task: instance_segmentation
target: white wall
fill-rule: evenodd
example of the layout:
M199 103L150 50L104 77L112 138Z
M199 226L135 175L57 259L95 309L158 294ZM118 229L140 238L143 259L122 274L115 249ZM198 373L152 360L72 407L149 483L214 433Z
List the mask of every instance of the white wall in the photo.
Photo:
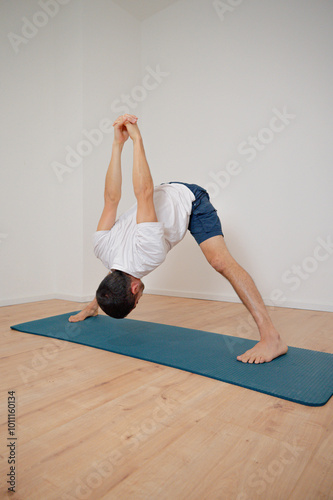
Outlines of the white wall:
M267 304L333 310L333 248L318 250L318 238L333 240L332 225L332 102L333 74L331 61L333 2L293 0L286 2L252 0L240 3L219 15L212 2L201 0L182 0L143 23L142 65L152 61L170 74L159 92L144 104L144 134L147 152L156 183L171 180L179 180L201 184L207 188L222 220L226 243L234 256L252 274ZM146 278L146 291L228 300L238 300L230 285L209 268L194 241L189 234L160 268ZM261 138L251 153L246 142L257 135ZM277 112L283 113L284 109L294 117L272 120ZM275 130L262 130L270 126Z
M140 23L111 2L104 0L93 2L76 0L46 1L23 0L16 2L1 2L2 51L1 56L2 67L6 69L2 81L2 138L0 248L1 274L0 301L2 305L54 297L84 300L92 296L100 279L106 272L93 255L91 241L102 207L105 173L109 162L112 142L111 134L102 133L102 141L89 152L81 141L86 139L83 131L92 132L104 118L114 120L118 111L111 109L121 93L131 89L140 77ZM132 201L132 194L126 181L123 196ZM124 155L124 163L132 161L129 148Z
M0 20L2 33L1 46L2 80L1 85L1 166L0 171L1 181L1 220L0 224L1 300L7 303L28 300L35 297L46 297L55 292L57 257L57 213L55 209L57 205L56 187L53 181L53 173L47 165L56 152L55 127L55 102L57 94L56 70L53 53L56 42L56 25L61 22L62 12L49 26L40 29L32 28L22 18L31 20L36 11L36 2L30 0L25 2L1 2ZM22 28L28 33L26 37L22 36ZM11 34L13 46L6 34ZM14 37L13 32L22 38Z
M92 146L84 158L68 165L67 150L77 150L86 133L99 128L103 119L112 119L127 111L139 114L148 157L156 184L170 180L195 182L206 186L221 217L227 243L232 253L252 275L268 304L332 310L333 255L319 246L318 238L333 239L331 219L332 151L332 68L331 61L333 4L322 0L280 2L249 0L219 15L213 3L202 0L181 0L141 24L112 1L63 0L57 11L46 15L46 23L22 43L10 41L7 34L11 32L22 36L23 18L43 24L43 17L37 16L43 1L1 2L2 62L6 71L2 79L2 139L0 247L1 277L0 304L6 304L52 297L89 299L106 271L93 255L91 237L101 212L105 172L110 158L112 135L103 132L100 144ZM170 253L165 263L145 280L147 291L225 300L237 300L230 285L209 268L194 240L189 236ZM131 147L124 149L124 181L122 211L134 201L130 183ZM241 144L258 134L266 144L260 143L252 161ZM275 108L282 113L284 108L294 116L288 124L272 120ZM154 72L163 72L161 77L149 77L151 88L142 93L144 77ZM271 133L262 129L279 124L283 130ZM281 301L271 296L274 289L280 289ZM237 169L228 174L232 160ZM127 105L120 103L131 95Z

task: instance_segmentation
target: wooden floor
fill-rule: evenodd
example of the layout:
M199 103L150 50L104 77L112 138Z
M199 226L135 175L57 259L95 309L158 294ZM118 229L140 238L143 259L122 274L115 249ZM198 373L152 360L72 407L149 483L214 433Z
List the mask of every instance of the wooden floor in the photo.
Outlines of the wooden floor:
M1 360L1 443L1 485L0 498L13 498L21 500L85 499L132 500L257 500L316 500L333 498L333 435L332 431L333 397L325 406L316 408L303 406L242 388L171 368L87 347L9 330L10 325L80 309L81 304L58 300L54 300L0 308ZM244 307L239 304L148 295L144 295L132 318L257 339L257 332ZM333 313L276 308L270 310L273 321L289 345L333 353ZM7 401L8 391L16 392L16 491L14 495L7 494L8 457L10 450L8 443Z

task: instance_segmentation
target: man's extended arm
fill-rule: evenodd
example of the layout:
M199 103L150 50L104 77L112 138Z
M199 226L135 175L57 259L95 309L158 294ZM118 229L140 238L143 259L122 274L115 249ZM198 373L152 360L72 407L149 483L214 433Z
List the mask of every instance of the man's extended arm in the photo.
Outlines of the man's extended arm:
M153 201L154 187L153 181L148 163L146 157L142 137L137 124L127 123L125 125L130 136L133 141L133 172L132 176L134 193L137 200L137 223L148 222L157 222L157 218Z
M106 175L105 181L104 200L104 207L97 229L98 231L105 230L110 230L115 223L117 211L121 196L122 175L121 170L121 155L124 144L129 136L125 124L127 122L132 124L136 124L137 118L133 115L123 115L114 122L114 143L113 141L111 160Z

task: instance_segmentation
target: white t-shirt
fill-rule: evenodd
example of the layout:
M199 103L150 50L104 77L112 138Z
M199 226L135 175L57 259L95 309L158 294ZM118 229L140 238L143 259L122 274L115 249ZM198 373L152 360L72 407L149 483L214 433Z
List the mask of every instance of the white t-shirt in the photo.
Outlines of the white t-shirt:
M191 190L182 184L163 184L154 188L154 204L158 222L152 222L136 223L137 203L118 218L111 230L105 231L96 231L93 236L94 250L95 255L100 259L106 268L120 270L140 279L151 272L165 260L168 251L183 239L187 230L192 209L192 202L196 199Z

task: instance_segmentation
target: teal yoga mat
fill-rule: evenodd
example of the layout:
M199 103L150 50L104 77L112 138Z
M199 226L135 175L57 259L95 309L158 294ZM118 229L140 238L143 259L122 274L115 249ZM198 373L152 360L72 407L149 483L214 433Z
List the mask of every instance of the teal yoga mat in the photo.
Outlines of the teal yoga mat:
M290 347L288 353L270 362L258 365L240 363L235 357L250 348L257 342L251 340L203 331L128 319L115 319L102 315L89 318L79 323L70 323L67 318L78 311L20 324L10 327L14 330L72 342L180 369L305 405L312 406L323 406L333 394L333 354L298 348Z

